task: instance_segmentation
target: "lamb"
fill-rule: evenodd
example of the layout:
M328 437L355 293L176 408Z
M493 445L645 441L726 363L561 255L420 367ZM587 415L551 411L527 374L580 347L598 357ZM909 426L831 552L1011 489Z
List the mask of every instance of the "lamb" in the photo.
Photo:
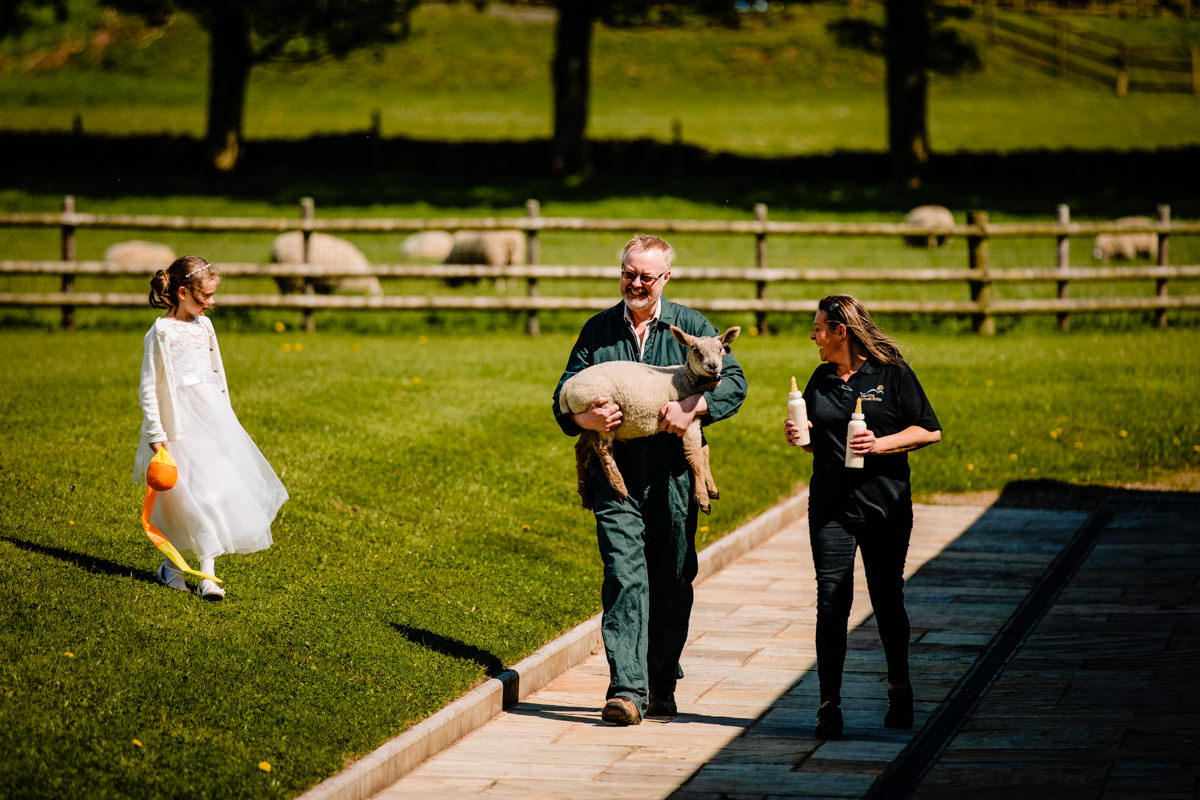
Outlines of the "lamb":
M441 230L428 230L414 233L405 238L401 247L402 256L407 259L443 262L452 252L454 245L454 238L449 232Z
M904 224L913 226L928 227L951 227L955 224L952 213L945 207L938 205L924 205L913 208L906 216ZM904 236L905 243L910 246L931 248L943 246L948 239L948 234L933 234L935 235Z
M460 230L454 234L452 247L444 262L448 264L503 266L524 264L526 257L525 234L518 230ZM468 282L475 283L478 279L456 278L446 280L448 285L455 286Z
M689 349L687 364L670 367L660 367L629 361L613 361L592 365L569 378L560 390L559 407L562 412L580 413L588 409L596 398L607 396L622 412L622 422L615 430L605 433L585 430L575 445L577 485L584 509L592 506L587 467L594 452L611 487L622 500L628 499L628 491L613 456L613 443L658 434L659 412L668 402L714 389L719 382L723 355L740 333L740 327L731 327L718 337L693 336L671 325L672 336ZM694 495L700 510L710 514L710 500L720 497L711 473L707 447L702 444L701 425L697 418L683 435L683 450L692 472Z
M1093 257L1097 260L1106 260L1114 258L1122 258L1128 260L1145 257L1155 261L1158 256L1158 235L1152 232L1119 234L1115 233L1102 233L1097 235L1094 242ZM1156 224L1149 217L1124 217L1115 220L1115 224L1122 227L1138 227Z
M365 255L351 242L331 235L315 232L310 235L308 263L348 270L363 275L335 278L314 278L313 283L317 293L328 294L336 290L375 295L383 295L382 287L377 277L369 274L370 264ZM271 257L272 263L289 264L304 264L302 232L294 231L279 235L273 242ZM298 291L303 284L302 279L291 277L277 277L276 281L282 293Z
M104 261L118 263L153 265L165 268L175 261L176 256L172 248L164 244L140 240L132 240L113 244L104 251Z

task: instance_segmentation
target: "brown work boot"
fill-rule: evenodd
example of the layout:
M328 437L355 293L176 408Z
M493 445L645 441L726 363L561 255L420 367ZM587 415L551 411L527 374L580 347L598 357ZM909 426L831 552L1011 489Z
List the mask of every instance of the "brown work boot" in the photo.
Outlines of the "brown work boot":
M618 696L608 700L603 707L601 715L603 721L607 723L621 726L638 725L641 721L641 714L633 700L623 696Z
M649 695L648 705L646 713L646 717L675 717L678 713L677 704L675 700L673 692L662 692L660 693L652 691Z

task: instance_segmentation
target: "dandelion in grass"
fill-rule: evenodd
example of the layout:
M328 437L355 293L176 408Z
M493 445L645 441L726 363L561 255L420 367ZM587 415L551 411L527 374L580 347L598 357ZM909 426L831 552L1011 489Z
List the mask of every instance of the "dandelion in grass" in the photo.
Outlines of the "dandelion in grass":
M1016 453L1010 453L1009 456L1010 460L1015 461L1019 460L1019 455Z
M993 380L989 379L985 381L985 386L988 388L992 388L995 386L995 382Z
M270 772L272 768L270 763L266 761L261 761L258 765L259 769L264 772Z
M298 342L294 343L294 349L297 353L303 350L303 345L301 342Z
M139 740L135 738L131 740L133 745L137 747L143 747L143 743Z
M1125 430L1120 430L1118 435L1122 438L1127 438L1129 433Z
M968 463L966 466L967 471L972 472L976 469L975 465L972 463Z
M526 532L532 531L531 530L531 526L528 524L522 524L521 527L521 531Z
M1060 429L1053 429L1049 431L1049 436L1053 439L1057 439L1060 434Z
M427 336L423 335L419 335L417 341L419 345L427 344L429 340Z
M699 527L698 531L702 533L706 532L709 530L709 526L706 525L704 526Z
M274 324L274 330L281 333L286 330L286 325L281 321L276 321Z
M759 336L759 329L755 326L751 326L749 330L749 335L754 336Z
M281 347L284 353L289 353L293 351L293 347L292 343L282 343Z
M65 657L72 658L74 657L74 653L70 651L65 651L64 654Z
M68 524L71 525L72 525L76 524L74 520L68 520Z
M1174 437L1172 440L1173 445L1178 446L1179 446L1183 443L1179 437Z
M1036 474L1040 471L1035 467L1031 467L1029 471L1031 475L1032 474Z
M1074 442L1074 448L1077 449L1083 449L1084 446L1082 442L1078 441Z
M419 376L414 376L410 379L414 385L418 385L422 382L422 378Z

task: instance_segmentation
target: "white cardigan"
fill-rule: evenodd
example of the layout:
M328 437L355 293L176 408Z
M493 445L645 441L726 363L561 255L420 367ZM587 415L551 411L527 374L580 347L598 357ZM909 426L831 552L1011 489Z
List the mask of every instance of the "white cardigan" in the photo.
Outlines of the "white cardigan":
M176 373L166 342L168 321L160 317L145 335L140 385L140 402L143 413L143 422L138 450L142 453L149 443L182 440L184 436L187 421L177 413L176 390L182 377ZM214 329L210 320L202 315L197 318L208 334L211 362L222 392L228 394L226 377ZM141 476L134 476L139 481Z

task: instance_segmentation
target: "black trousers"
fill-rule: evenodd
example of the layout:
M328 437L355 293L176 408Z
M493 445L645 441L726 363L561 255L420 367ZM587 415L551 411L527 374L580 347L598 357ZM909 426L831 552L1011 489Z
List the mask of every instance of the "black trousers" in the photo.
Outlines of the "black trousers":
M904 567L912 529L911 515L890 525L870 524L852 525L829 521L817 528L809 528L818 587L816 643L821 702L840 703L842 676L847 646L847 626L853 600L855 553L861 549L869 594L886 658L889 682L895 685L909 681L908 652L910 630L909 619L904 606Z

